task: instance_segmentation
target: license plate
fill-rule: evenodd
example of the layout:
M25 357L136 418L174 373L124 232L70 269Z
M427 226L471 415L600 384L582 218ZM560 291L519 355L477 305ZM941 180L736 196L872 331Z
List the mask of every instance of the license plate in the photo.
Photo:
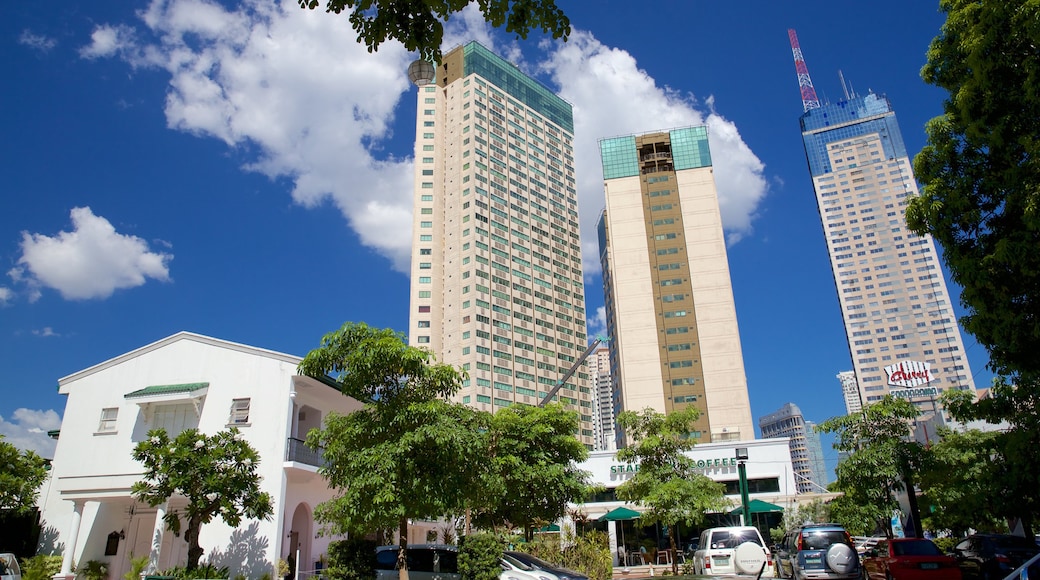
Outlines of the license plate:
M938 563L921 563L920 565L921 569L929 570L934 569L938 569L939 566Z

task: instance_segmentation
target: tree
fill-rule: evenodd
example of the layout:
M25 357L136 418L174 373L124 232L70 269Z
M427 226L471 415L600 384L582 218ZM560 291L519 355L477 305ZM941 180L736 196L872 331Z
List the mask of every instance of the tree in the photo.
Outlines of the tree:
M577 414L556 404L543 407L516 405L501 409L491 418L486 437L491 468L484 482L485 489L481 492L476 517L477 522L495 525L507 522L523 527L526 539L531 541L535 522L553 522L563 516L568 504L582 502L589 491L588 473L576 467L588 457L588 449L573 435L579 427Z
M695 447L696 442L690 435L700 412L695 407L689 408L664 415L648 407L641 414L627 410L619 414L617 423L625 432L632 445L618 450L616 455L618 462L639 463L639 468L630 479L616 488L617 496L622 500L636 502L647 507L640 518L644 524L660 523L668 526L670 548L676 551L676 527L680 524L693 525L703 520L707 511L720 511L728 507L724 485L715 482L696 469L695 462L685 453ZM677 561L673 558L672 573L677 574Z
M2 440L4 435L0 435L0 509L14 512L21 515L30 513L34 510L41 485L47 477L47 462L33 451L21 451L13 445Z
M958 432L942 427L939 432L939 442L927 449L918 480L928 506L924 516L930 523L930 530L949 530L953 536L963 536L969 529L986 530L996 530L999 526L999 516L994 506L1013 502L1001 501L1000 482L1004 475L1003 471L995 469L991 458L998 433L973 430Z
M963 422L979 420L1003 425L1004 429L993 436L989 446L980 451L981 456L1000 468L990 480L991 505L994 515L1006 518L1021 518L1026 535L1032 537L1040 512L1040 474L1033 466L1040 464L1040 373L1027 372L1019 374L1015 384L1004 378L997 378L987 397L976 401L970 392L950 391L943 394L942 403L955 420Z
M366 403L363 408L348 415L329 414L323 429L310 431L306 440L310 447L323 449L325 465L319 470L338 495L316 507L315 516L332 533L366 534L397 527L400 539L399 567L402 580L407 578L406 558L408 519L431 519L461 513L470 490L477 486L479 474L487 469L481 432L486 425L486 417L465 406L444 401L461 387L463 376L449 365L435 363L430 352L406 345L401 335L390 329L373 329L362 323L347 323L339 330L324 336L320 347L310 352L298 366L301 374L328 381L331 373L343 393Z
M237 527L243 518L268 519L273 513L273 501L270 493L260 491L259 454L242 438L238 429L233 427L209 437L193 428L183 431L171 440L164 429L150 430L146 439L138 443L133 452L133 458L145 466L144 479L133 485L132 492L135 497L153 507L159 506L175 495L185 498L188 504L182 509L186 524L184 534L189 546L186 569L195 570L204 551L198 543L201 526L219 516L228 526ZM167 527L176 534L181 532L181 510L170 510L164 517Z
M910 201L906 213L907 225L918 234L931 234L940 244L953 280L962 287L961 300L967 311L961 323L990 352L990 367L1003 374L1040 371L1040 270L1040 169L1040 59L1035 58L1040 39L1040 1L1014 1L940 0L940 8L948 16L939 34L932 42L921 75L926 82L949 91L943 114L926 125L927 144L914 159L915 176L923 185L920 196Z
M370 53L376 51L383 42L391 39L400 41L408 51L418 51L421 58L433 62L440 62L443 36L443 22L470 4L470 0L327 0L326 11L339 14L345 10L350 10L349 21L354 31L358 33L358 42L364 42ZM530 31L537 28L557 39L567 40L571 30L569 19L556 5L554 0L477 0L478 6L485 19L494 27L505 26L505 31L525 39ZM298 0L301 8L314 9L320 5L319 0Z
M844 493L844 499L832 507L832 513L836 518L844 514L858 519L869 518L875 523L876 529L884 529L891 535L889 524L891 515L898 506L894 493L907 489L913 513L916 500L912 476L914 468L919 465L922 452L921 445L910 438L911 420L918 416L918 411L910 402L887 395L883 399L864 408L862 414L851 414L831 418L816 427L821 432L836 434L835 449L849 455L836 467L836 480L830 488ZM920 520L915 512L915 523L920 531Z

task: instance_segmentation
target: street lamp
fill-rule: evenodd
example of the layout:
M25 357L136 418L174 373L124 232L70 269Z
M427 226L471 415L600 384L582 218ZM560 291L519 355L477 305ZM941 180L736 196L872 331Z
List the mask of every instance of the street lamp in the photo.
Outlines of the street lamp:
M738 463L739 484L742 506L742 524L746 526L750 525L750 512L748 484L745 464L748 459L748 449L746 448L736 448L735 453L735 458Z
M423 86L432 83L434 79L435 73L433 65L427 61L420 59L413 62L409 65L407 73L410 81L417 86Z

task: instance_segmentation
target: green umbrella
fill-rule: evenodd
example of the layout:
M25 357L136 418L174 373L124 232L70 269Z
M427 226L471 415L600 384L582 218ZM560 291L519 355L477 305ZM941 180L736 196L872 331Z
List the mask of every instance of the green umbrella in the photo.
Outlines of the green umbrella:
M610 511L600 517L597 521L621 521L637 519L641 516L640 512L621 506Z
M600 517L597 521L623 521L637 519L641 516L640 512L621 506L610 511ZM624 530L622 524L621 529L621 542L622 550L625 551ZM624 557L626 570L627 568L627 555Z

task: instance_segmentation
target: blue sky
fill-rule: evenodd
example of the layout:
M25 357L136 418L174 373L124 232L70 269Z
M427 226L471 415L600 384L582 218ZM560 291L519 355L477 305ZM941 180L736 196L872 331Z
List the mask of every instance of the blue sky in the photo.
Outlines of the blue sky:
M193 0L133 2L69 1L54 9L14 2L0 23L2 160L0 169L0 393L0 432L17 445L50 453L43 431L58 427L65 400L55 391L58 378L183 330L302 356L347 319L404 330L407 320L411 169L415 95L403 72L414 57L392 42L371 55L355 42L346 17L299 9L296 1L245 0L240 3ZM472 10L449 20L446 49L476 38L547 84L574 105L576 158L589 316L603 306L594 224L604 204L596 144L599 138L707 123L724 221L753 414L756 419L790 401L816 422L845 412L835 373L852 368L797 123L802 108L786 29L795 28L821 101L840 99L839 69L855 91L885 93L893 104L910 152L924 145L923 123L940 112L944 93L922 83L918 75L929 42L944 22L935 2L884 0L861 4L816 0L796 2L631 2L559 0L575 28L568 44L533 37L523 42L487 28ZM965 337L978 386L989 384L985 350ZM592 316L590 335L603 326Z

